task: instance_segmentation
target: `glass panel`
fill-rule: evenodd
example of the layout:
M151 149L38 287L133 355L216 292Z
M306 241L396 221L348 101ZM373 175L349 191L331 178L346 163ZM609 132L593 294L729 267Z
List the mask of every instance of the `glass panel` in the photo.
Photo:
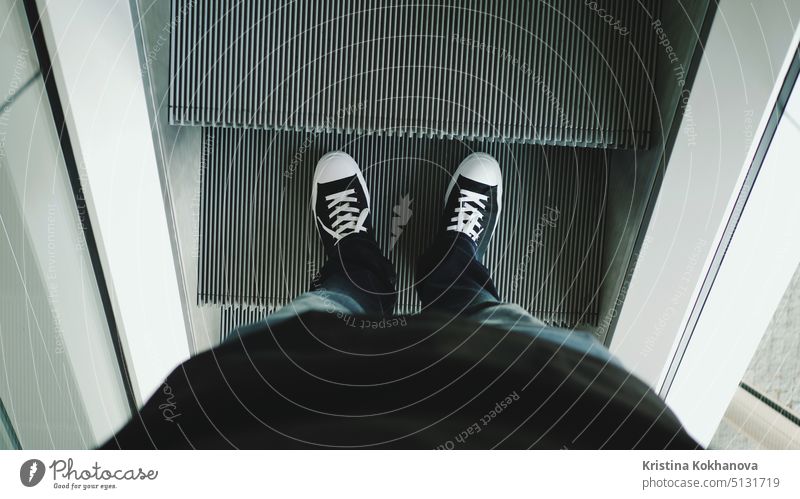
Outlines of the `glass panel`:
M800 267L794 275L768 328L743 378L743 382L796 415L800 413L800 341Z
M800 267L798 267L779 304L765 333L742 379L742 383L728 409L711 443L711 448L724 449L800 449L800 360Z
M9 418L2 400L0 400L0 450L18 449L20 446L14 429Z
M103 441L122 425L129 414L120 373L82 231L81 218L89 215L78 213L31 40L22 2L0 2L0 17L5 23L0 33L0 89L2 101L0 115L0 374L0 399L23 448L90 448Z

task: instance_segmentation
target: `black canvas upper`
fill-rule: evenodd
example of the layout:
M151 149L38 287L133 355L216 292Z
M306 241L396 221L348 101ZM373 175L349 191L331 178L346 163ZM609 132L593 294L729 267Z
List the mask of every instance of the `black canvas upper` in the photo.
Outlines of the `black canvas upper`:
M364 190L356 175L330 182L317 184L317 195L314 207L317 228L324 246L329 255L337 240L320 226L324 225L333 230L333 223L335 219L330 218L332 208L328 208L329 201L326 200L326 196L352 189L355 191L353 195L358 201L349 205L358 207L360 211L367 209L368 204L367 199L367 195ZM367 217L364 225L368 231L359 233L359 234L374 238L374 233L372 223L372 213L370 212Z
M498 186L490 186L470 179L459 174L455 179L455 184L452 189L449 196L446 200L440 230L446 231L448 226L452 225L451 219L455 216L455 210L458 206L461 195L461 189L464 189L488 196L485 208L481 210L483 216L479 222L482 229L476 242L479 259L485 252L491 239L494 228L498 218L499 207L497 194Z

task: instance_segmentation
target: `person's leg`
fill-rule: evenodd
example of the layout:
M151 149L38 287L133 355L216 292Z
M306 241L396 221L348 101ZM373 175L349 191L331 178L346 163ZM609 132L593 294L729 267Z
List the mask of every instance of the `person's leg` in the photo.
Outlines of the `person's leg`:
M417 272L419 277L417 289L424 311L438 311L469 318L488 325L504 326L520 324L536 326L545 326L543 322L533 316L517 304L504 302L499 295L492 281L489 270L478 260L474 243L468 237L461 235L443 235L428 249L418 263Z
M357 163L344 152L331 152L321 158L314 173L312 188L312 207L318 232L325 248L326 260L318 275L313 278L310 291L300 295L291 302L268 316L265 320L268 325L283 321L309 311L324 311L346 320L356 315L390 316L397 298L395 273L391 262L383 256L374 236L368 189ZM234 330L229 337L262 328L264 323L258 323L251 326Z
M474 153L464 160L454 174L445 197L445 208L439 233L434 243L419 260L417 266L417 291L424 311L436 311L469 317L480 322L505 326L517 324L544 326L542 322L517 305L503 302L494 285L489 271L480 261L488 245L498 221L502 205L502 178L498 162L488 154Z
M373 230L370 195L361 171L354 159L344 152L331 152L322 157L316 168L312 185L312 208L316 221L316 226L326 252L326 262L312 285L312 292L329 293L349 296L357 305L354 313L384 316L391 315L397 296L395 285L396 278L392 264L383 255L377 244Z
M325 262L318 275L313 279L309 295L315 295L334 300L353 314L370 315L385 317L391 315L397 298L395 272L392 264L382 253L373 237L357 235L353 235L342 240L327 253ZM345 296L346 300L340 299Z

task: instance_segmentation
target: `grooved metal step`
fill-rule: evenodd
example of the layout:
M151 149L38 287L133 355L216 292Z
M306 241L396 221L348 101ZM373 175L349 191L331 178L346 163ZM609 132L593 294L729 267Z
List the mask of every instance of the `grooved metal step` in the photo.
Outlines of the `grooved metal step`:
M599 147L648 147L652 102L650 78L654 71L656 40L649 23L658 16L659 0L570 0L464 1L444 0L396 0L259 2L246 0L172 0L170 116L174 124L314 131L319 129L359 133L497 140L512 142Z
M563 326L596 325L607 175L606 152L600 149L583 149L490 142L441 141L416 138L214 128L204 130L198 295L201 303L234 305L223 309L223 326L262 315L307 290L324 257L310 211L311 176L318 159L329 150L345 150L359 162L371 193L376 236L381 247L397 267L400 293L397 313L413 313L419 309L413 286L413 262L433 239L442 208L445 188L460 161L472 151L486 151L499 159L504 177L503 215L485 259L503 299L518 303L550 324Z

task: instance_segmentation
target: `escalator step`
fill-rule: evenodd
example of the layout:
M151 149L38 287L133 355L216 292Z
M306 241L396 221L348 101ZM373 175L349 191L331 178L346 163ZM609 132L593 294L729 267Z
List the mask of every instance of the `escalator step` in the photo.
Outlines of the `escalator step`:
M307 131L326 130L357 133L478 139L568 146L646 148L649 141L652 104L651 82L655 61L656 38L648 24L658 16L659 0L564 0L469 1L395 0L262 2L235 0L172 0L170 118L173 124Z
M204 129L198 297L201 303L224 305L223 322L255 317L284 304L307 289L324 258L310 211L311 176L318 159L329 150L345 150L358 161L371 192L376 238L384 251L396 264L400 292L397 313L413 313L420 307L413 289L413 262L432 240L441 213L445 188L460 161L472 151L486 151L499 159L504 177L503 216L484 260L503 299L518 303L550 324L562 326L593 325L597 322L597 290L599 286L607 172L605 150L477 141L434 140L408 137L328 133L284 132L223 128Z

